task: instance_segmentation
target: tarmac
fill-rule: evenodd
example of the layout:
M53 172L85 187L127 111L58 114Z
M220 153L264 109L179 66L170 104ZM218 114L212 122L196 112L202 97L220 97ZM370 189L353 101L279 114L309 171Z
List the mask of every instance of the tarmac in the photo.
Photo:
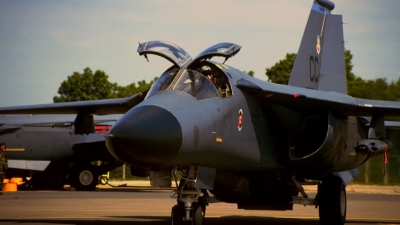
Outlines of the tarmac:
M351 193L375 194L377 194L400 195L400 186L396 186L374 185L367 185L351 184L346 187L346 192ZM140 181L126 180L124 181L110 181L109 184L103 185L98 185L97 187L101 189L102 188L106 188L121 187L119 188L128 187L135 187L148 188L152 188L149 181ZM315 185L304 185L303 187L306 192L316 192L317 190L317 186ZM173 189L175 185L173 183L173 187L170 188Z
M112 224L120 225L131 224L145 225L154 224L165 224L170 223L171 207L177 202L168 196L175 187L167 188L159 188L151 187L148 180L137 181L127 180L111 180L108 185L97 185L97 191L86 192L82 191L78 192L66 185L62 191L25 191L10 193L4 193L0 199L5 207L0 207L0 224L47 224L62 225L71 224L84 225L95 224L99 225ZM400 225L400 220L398 211L400 199L400 186L360 185L352 184L347 187L347 201L348 211L347 218L348 224L361 225L396 224ZM210 204L206 216L208 225L241 224L308 224L319 224L317 211L314 206L306 207L297 204L293 206L294 210L282 211L238 210L236 204L232 204L220 202L216 204ZM309 198L314 198L317 189L316 185L303 185Z
M390 186L370 185L351 185L351 184L346 187L346 191L348 192L359 193L380 194L393 194L400 195L400 186Z

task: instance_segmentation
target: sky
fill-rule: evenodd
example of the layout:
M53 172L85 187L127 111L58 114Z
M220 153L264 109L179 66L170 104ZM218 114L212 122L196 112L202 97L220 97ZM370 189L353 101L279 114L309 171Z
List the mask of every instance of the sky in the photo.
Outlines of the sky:
M162 0L144 1L120 0L55 1L45 0L0 0L0 106L9 106L51 103L62 82L75 72L81 72L88 67L93 71L102 70L109 76L109 81L122 86L144 80L148 82L159 75L171 65L168 61L157 56L149 56L149 62L136 52L138 43L156 40L163 40L177 44L188 52L192 58L211 45L222 42L232 42L242 46L241 51L225 63L243 71L253 70L257 78L267 80L265 70L284 58L287 53L297 53L313 0L208 0L202 1L174 0L166 1ZM396 82L400 76L400 5L400 1L396 0L377 1L373 0L334 0L335 8L331 14L343 14L345 47L353 54L353 71L356 76L366 79L386 78L388 82Z

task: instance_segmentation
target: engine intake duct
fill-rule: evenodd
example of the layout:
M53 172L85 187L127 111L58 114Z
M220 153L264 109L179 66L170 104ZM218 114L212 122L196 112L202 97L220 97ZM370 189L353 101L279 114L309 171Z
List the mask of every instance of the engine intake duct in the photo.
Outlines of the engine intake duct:
M383 154L388 151L393 149L394 145L389 141L384 139L365 139L358 142L357 143L354 147L356 152L359 153L371 155L376 155Z

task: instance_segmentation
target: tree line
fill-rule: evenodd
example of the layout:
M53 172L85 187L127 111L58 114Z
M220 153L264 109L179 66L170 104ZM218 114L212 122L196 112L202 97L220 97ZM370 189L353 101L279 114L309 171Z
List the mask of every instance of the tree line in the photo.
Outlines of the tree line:
M150 88L157 78L156 77L148 83L144 80L132 83L126 86L120 86L116 83L113 83L108 80L108 76L105 72L100 70L96 70L94 74L90 68L84 68L83 73L75 72L71 75L66 80L62 82L57 92L59 96L53 96L53 102L64 102L79 101L94 100L107 99L128 97L132 95L137 93L142 92Z

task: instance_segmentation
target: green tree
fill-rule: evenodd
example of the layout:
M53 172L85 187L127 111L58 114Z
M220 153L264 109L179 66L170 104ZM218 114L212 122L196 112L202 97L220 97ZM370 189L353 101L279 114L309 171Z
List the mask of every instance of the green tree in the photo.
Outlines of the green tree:
M159 78L155 77L150 83L148 83L144 80L140 81L138 81L136 85L136 83L132 83L124 87L119 86L118 88L118 92L117 97L121 98L122 97L127 97L137 93L142 92L150 88L154 82Z
M254 77L254 71L251 70L247 72L245 71L242 72L245 73L252 77Z
M367 94L365 91L366 83L362 78L355 76L355 75L352 71L353 66L352 61L351 61L353 57L349 50L345 50L345 67L346 71L347 87L348 93L350 96L357 97L361 97L366 95Z
M67 80L62 82L58 90L58 94L61 96L54 96L53 99L54 102L67 102L76 101L95 100L128 97L132 95L137 93L142 92L150 88L153 83L157 80L156 76L149 84L144 80L140 81L136 83L132 83L126 86L120 86L115 83L111 83L108 79L108 75L104 71L98 70L93 74L92 70L89 68L85 68L83 73L75 72L70 76L68 76Z
M292 54L287 53L285 59L278 62L273 66L271 68L267 68L266 70L266 74L269 82L287 85L289 80L290 74L292 70L296 56L296 54L294 53L290 53Z
M357 78L352 71L353 67L352 60L353 56L349 50L345 50L345 66L346 74L346 78L348 82L356 79Z
M396 101L400 101L400 76L396 82L392 82L388 85L386 93L386 96L385 96L387 100Z
M89 68L85 68L83 73L75 72L70 76L69 75L67 80L62 82L58 90L58 94L61 96L54 96L53 99L54 102L64 102L77 101L94 100L115 98L117 96L116 93L118 86L116 83L112 83L108 81L108 75L104 71L98 70L93 74L92 70Z

